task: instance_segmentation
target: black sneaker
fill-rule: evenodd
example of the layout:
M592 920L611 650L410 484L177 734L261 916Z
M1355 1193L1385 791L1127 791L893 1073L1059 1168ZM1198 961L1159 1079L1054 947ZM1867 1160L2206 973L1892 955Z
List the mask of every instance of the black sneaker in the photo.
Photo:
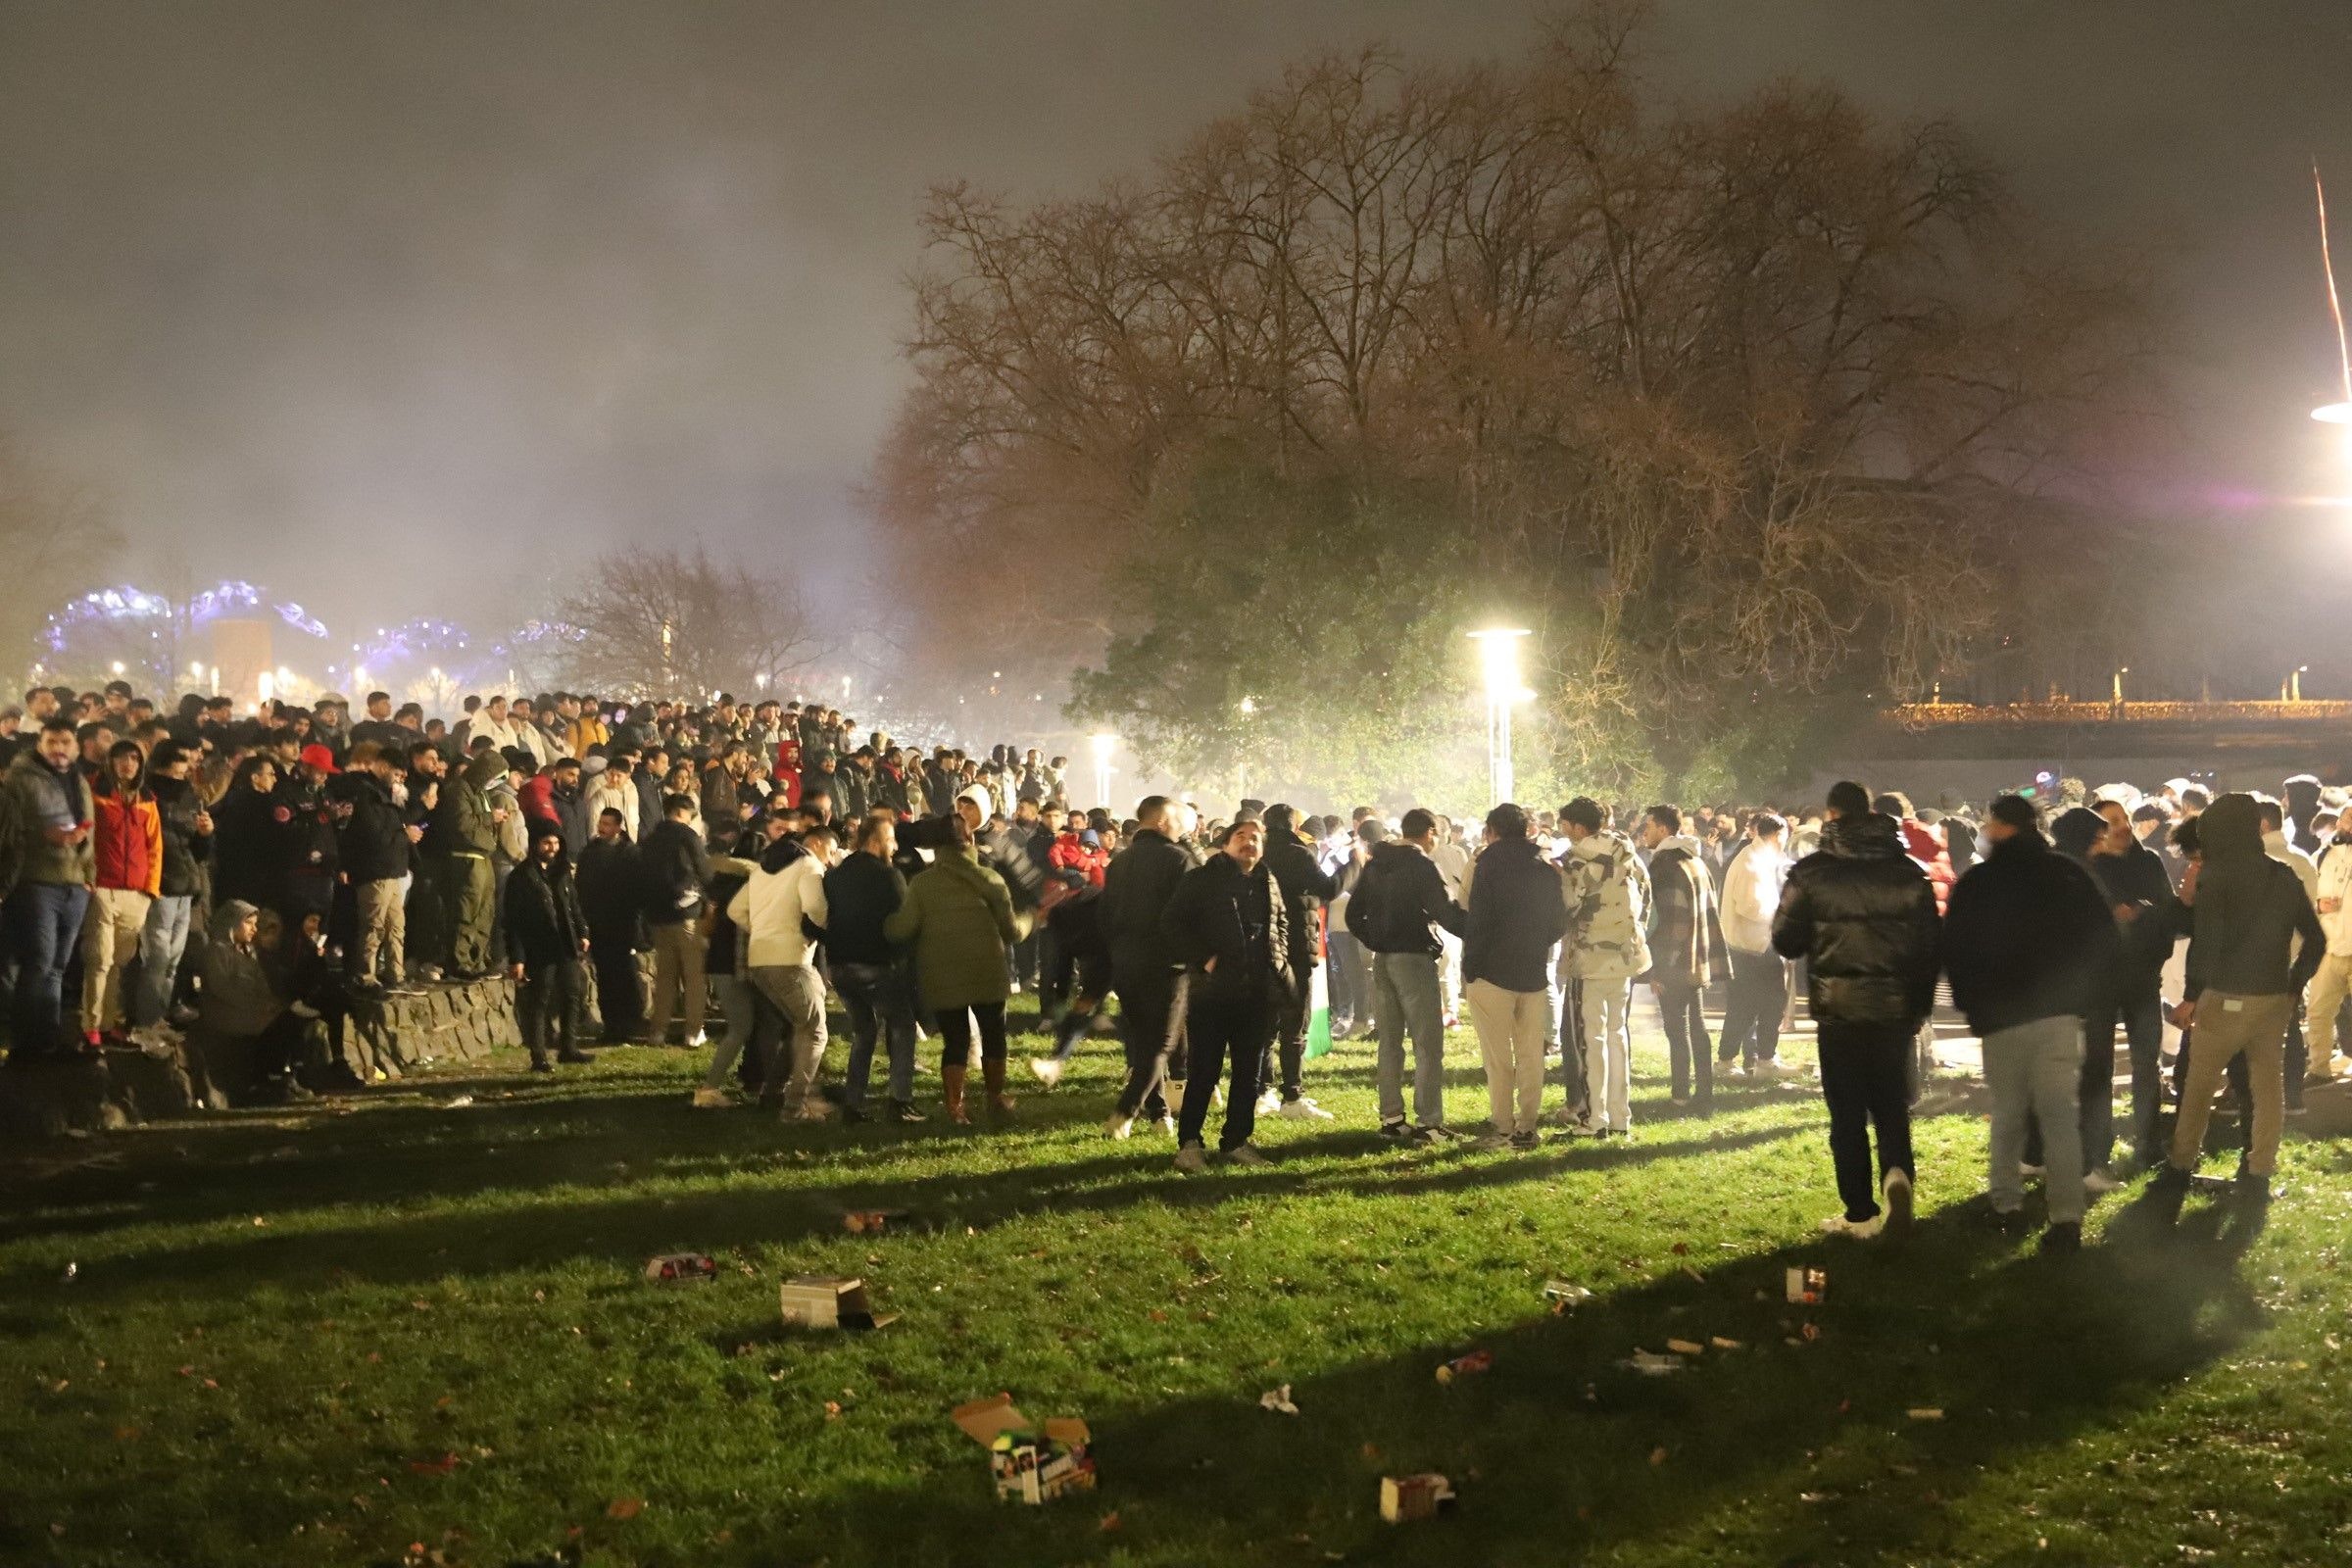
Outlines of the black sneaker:
M1514 1152L1533 1152L1539 1148L1538 1134L1531 1132L1514 1133L1509 1140L1509 1146Z
M2052 1222L2043 1234L2039 1246L2040 1252L2051 1255L2077 1254L2082 1249L2080 1222Z
M866 1123L872 1120L871 1114L859 1107L845 1103L839 1105L840 1118L845 1125L854 1125Z
M2248 1171L2241 1171L2236 1177L2231 1194L2233 1200L2250 1205L2267 1206L2275 1195L2269 1177L2255 1175Z
M909 1101L894 1101L889 1102L888 1119L903 1124L920 1124L927 1120L926 1114Z
M567 1064L592 1064L596 1058L591 1053L575 1049L560 1053L557 1059Z
M1992 1229L2001 1236L2014 1239L2023 1233L2025 1222L2022 1209L1999 1210L1994 1209L1989 1212L1989 1221Z
M554 1063L546 1057L532 1059L529 1065L529 1071L536 1073L552 1074L555 1070Z
M1416 1129L1402 1119L1395 1121L1384 1121L1378 1129L1380 1138L1394 1143L1408 1144L1420 1141Z

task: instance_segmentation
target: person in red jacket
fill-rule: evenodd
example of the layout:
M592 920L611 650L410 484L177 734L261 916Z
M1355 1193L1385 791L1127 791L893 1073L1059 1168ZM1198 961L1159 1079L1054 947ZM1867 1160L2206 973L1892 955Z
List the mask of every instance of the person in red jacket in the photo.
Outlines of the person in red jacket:
M122 977L127 964L136 956L150 906L160 891L163 862L162 823L158 806L146 787L144 755L136 743L125 740L112 746L93 796L94 893L82 933L83 988L81 1015L85 1040L93 1045L119 1036L122 1015Z
M1053 870L1077 870L1085 876L1092 887L1099 891L1103 887L1110 857L1102 846L1101 834L1091 829L1065 831L1056 837L1049 854L1049 862Z
M1910 799L1899 791L1879 795L1872 805L1875 811L1895 818L1903 851L1925 872L1931 885L1938 917L1944 916L1957 878L1943 834L1917 818ZM1932 1012L1920 1022L1915 1040L1909 1094L1912 1105L1920 1104L1936 1071L1935 1019Z

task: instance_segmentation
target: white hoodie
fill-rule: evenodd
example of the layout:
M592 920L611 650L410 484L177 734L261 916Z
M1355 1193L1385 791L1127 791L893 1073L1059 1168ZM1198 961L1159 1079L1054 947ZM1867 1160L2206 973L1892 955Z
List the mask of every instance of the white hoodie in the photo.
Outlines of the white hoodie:
M1720 919L1726 945L1733 950L1746 955L1761 955L1771 951L1771 931L1788 872L1793 862L1778 845L1750 839L1736 854L1725 869L1720 904Z
M803 854L776 872L755 871L727 907L727 916L747 934L747 962L750 967L808 967L815 962L816 946L804 931L803 920L822 929L830 915L823 888L824 861L814 855Z

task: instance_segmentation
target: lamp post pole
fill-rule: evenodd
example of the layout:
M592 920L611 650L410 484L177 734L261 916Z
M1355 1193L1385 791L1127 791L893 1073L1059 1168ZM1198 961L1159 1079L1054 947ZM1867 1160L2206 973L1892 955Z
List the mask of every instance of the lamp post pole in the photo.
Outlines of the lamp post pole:
M1511 710L1523 690L1519 665L1520 640L1531 634L1526 628L1487 628L1467 634L1480 648L1487 715L1487 734L1490 767L1490 806L1511 800L1514 792L1512 757Z

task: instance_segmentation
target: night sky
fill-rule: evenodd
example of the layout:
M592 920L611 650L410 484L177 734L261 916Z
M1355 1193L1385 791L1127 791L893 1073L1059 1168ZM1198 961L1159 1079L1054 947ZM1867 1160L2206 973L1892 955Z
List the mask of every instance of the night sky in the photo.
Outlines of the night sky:
M899 354L925 185L957 176L1025 197L1081 191L1173 144L1301 54L1385 37L1419 58L1507 57L1534 36L1539 6L1498 3L1172 3L588 4L0 3L0 425L40 458L97 485L134 548L120 577L249 575L345 624L448 612L491 631L539 607L548 579L612 543L698 534L717 549L781 552L823 586L860 582L871 562L853 497L906 376ZM2344 250L2352 255L2352 5L2305 3L1666 0L1653 36L1658 74L1677 96L1707 101L1786 73L1832 79L1888 115L1956 118L2014 170L2020 195L2076 240L2134 255L2162 283L2183 418L2180 471L2142 479L2151 499L2201 506L2205 492L2352 491L2328 439L2306 416L2336 377L2311 211L2309 159L2336 176Z

